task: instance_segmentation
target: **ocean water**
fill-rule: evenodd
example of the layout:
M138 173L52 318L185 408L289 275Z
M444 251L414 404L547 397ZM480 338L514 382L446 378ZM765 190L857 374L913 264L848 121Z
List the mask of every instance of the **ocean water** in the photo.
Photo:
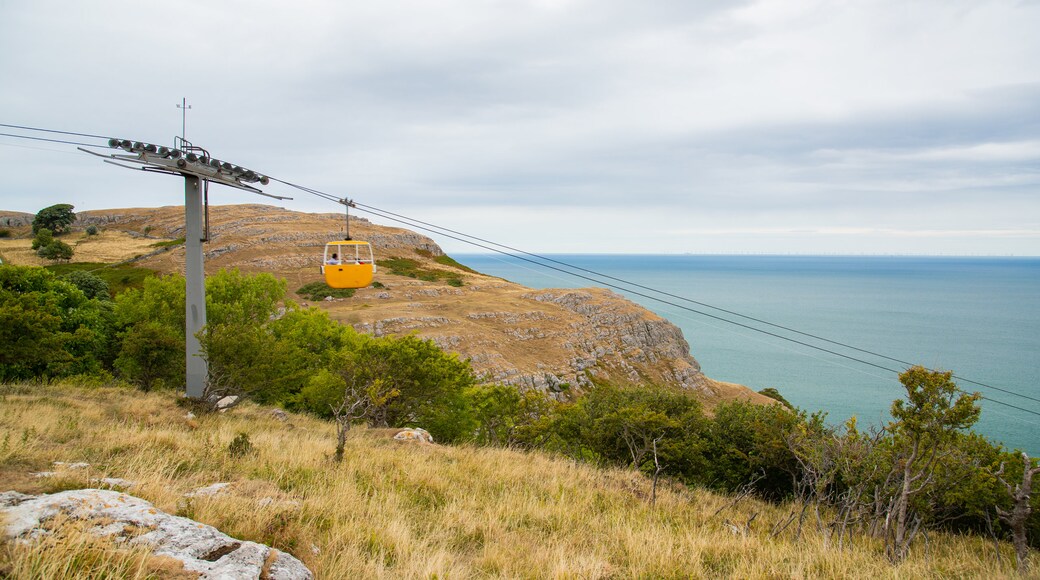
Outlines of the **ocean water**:
M981 392L986 398L976 431L1012 447L1040 456L1040 416L1001 403L1040 414L1040 258L860 257L650 255L550 255L552 259L753 318L910 363L954 371L963 390ZM759 389L773 386L800 409L826 411L832 424L857 415L861 425L885 423L892 401L905 393L896 375L906 364L812 338L700 305L660 295L613 280L597 283L498 254L454 255L457 260L477 270L535 288L568 288L615 285L613 289L680 326L706 376ZM859 359L852 360L745 327L750 327ZM1012 393L970 383L974 381Z

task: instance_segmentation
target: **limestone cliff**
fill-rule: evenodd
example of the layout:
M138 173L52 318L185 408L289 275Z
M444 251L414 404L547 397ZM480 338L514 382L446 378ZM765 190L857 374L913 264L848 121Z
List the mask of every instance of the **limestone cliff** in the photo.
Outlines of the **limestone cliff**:
M708 402L735 397L766 401L745 387L714 382L703 375L680 330L665 319L606 289L536 290L454 266L432 239L408 230L377 225L363 219L351 217L351 235L372 242L378 261L402 257L416 268L411 272L396 272L384 265L376 275L377 286L359 290L350 298L316 302L335 319L375 335L415 333L471 360L474 369L488 380L549 391L588 387L593 378L674 385L699 392ZM318 279L321 252L325 241L343 238L343 215L302 213L265 205L214 206L210 210L209 240L205 245L206 272L235 267L247 272L264 271L288 279L290 292ZM106 236L134 238L138 255L142 238L176 239L184 235L182 206L81 212L75 227L98 226ZM139 265L167 272L183 272L183 247L139 258Z

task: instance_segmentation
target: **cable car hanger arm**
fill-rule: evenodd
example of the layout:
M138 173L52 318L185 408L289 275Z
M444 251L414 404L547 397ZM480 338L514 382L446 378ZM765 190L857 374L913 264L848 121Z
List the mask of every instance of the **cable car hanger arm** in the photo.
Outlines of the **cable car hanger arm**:
M246 191L279 200L293 200L293 198L266 193L259 189L243 183L232 177L225 175L218 169L202 166L195 167L196 164L178 163L179 159L168 159L163 158L149 159L142 154L113 154L105 155L77 147L78 150L103 159L107 163L128 169L182 176L193 176L211 182ZM123 163L141 163L145 167L132 167Z

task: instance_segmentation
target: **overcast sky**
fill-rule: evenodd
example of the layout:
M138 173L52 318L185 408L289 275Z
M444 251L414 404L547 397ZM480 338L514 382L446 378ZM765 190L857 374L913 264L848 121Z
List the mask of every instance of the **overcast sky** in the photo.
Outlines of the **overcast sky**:
M157 2L0 0L0 122L170 144L181 129L180 98L188 98L187 138L220 158L293 182L535 252L989 254L1040 255L1040 1L674 1L458 0ZM183 188L177 179L121 170L66 146L0 136L0 209L34 212L50 203L73 203L77 210L183 204ZM275 204L302 211L340 211L336 205L279 185L266 190L296 198ZM222 187L210 193L215 204L272 201ZM450 239L436 238L451 253L475 251Z

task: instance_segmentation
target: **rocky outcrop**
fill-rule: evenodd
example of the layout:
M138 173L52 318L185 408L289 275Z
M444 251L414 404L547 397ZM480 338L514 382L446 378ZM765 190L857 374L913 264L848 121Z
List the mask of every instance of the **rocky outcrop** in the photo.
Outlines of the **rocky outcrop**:
M30 227L35 217L34 214L24 213L20 212L0 211L0 227Z
M525 294L523 298L537 302L555 304L579 316L578 323L570 325L573 339L564 344L573 354L569 362L571 373L579 385L586 385L585 370L594 375L607 369L616 369L635 382L650 378L678 384L688 389L703 390L705 386L699 363L691 356L689 346L680 329L665 319L655 316L619 295L608 290L546 290ZM551 384L554 378L547 376L546 381Z
M235 579L262 578L288 580L310 580L314 576L300 561L288 554L254 542L236 540L214 528L189 519L164 513L145 500L119 492L94 489L81 489L46 495L34 496L11 492L0 493L0 511L6 522L6 537L26 543L51 532L45 525L59 515L92 524L91 532L129 546L149 546L155 554L181 560L186 570L197 572L203 579Z
M334 315L351 304L364 303L366 321L352 323L357 330L377 336L415 333L467 358L484 380L555 393L590 387L596 379L675 385L710 395L715 393L701 373L698 362L690 355L689 346L678 327L619 295L604 289L532 291L512 283L466 285L462 288L397 287L390 292L359 291L359 295L331 308ZM380 301L392 299L400 302L384 305ZM359 316L354 309L349 316Z

